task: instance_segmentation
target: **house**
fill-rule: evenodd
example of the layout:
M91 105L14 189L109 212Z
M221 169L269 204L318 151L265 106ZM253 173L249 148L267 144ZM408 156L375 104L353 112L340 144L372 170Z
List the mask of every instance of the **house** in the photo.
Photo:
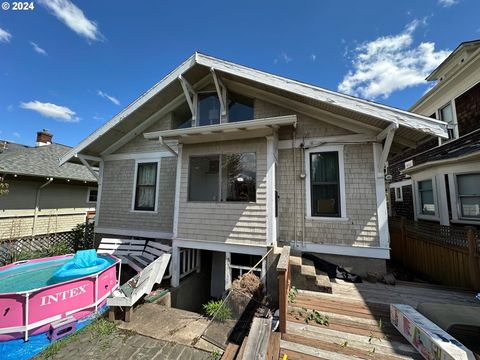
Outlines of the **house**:
M36 145L32 147L5 141L0 141L0 175L8 185L8 193L0 197L0 240L11 239L63 232L72 230L77 224L85 222L86 217L94 216L97 193L97 180L84 165L69 163L59 166L58 160L71 148L66 146L52 142L52 135L47 130L37 132Z
M289 244L297 251L316 253L361 273L369 269L385 270L385 260L389 258L389 239L385 195L384 164L389 153L411 147L428 136L447 137L447 125L441 121L352 97L201 54L195 53L144 94L63 156L60 163L78 159L99 165L100 173L96 228L97 237L140 237L172 242L172 286L179 285L181 273L196 258L179 254L186 250L195 250L201 260L208 259L211 295L219 296L237 275L254 265L273 247ZM264 259L255 271L263 277L267 273L268 261Z
M388 164L388 173L391 178L390 184L391 214L413 218L417 220L427 220L436 222L442 225L457 224L480 225L480 48L480 40L461 43L426 79L437 82L435 86L413 105L409 111L441 120L448 125L448 139L440 139L432 137L411 150L390 158Z

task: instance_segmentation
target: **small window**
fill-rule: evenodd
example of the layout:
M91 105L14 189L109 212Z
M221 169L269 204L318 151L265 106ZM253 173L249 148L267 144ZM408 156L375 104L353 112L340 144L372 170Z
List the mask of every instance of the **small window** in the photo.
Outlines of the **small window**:
M255 153L238 153L233 154L202 156L195 156L190 158L189 185L189 201L201 201L256 202L256 157Z
M233 93L229 93L228 104L228 122L235 122L249 120L253 120L254 116L254 108L253 99L237 94Z
M134 210L149 211L155 211L156 203L157 170L158 164L156 161L151 163L139 163L137 166L137 174L135 192Z
M311 197L311 216L341 217L340 200L339 166L338 152L332 150L332 152L310 153L310 175Z
M402 202L403 200L403 188L401 187L395 187L395 201L398 202Z
M434 198L433 183L431 179L418 182L418 188L420 207L420 213L424 215L435 215L435 205Z
M459 204L460 216L461 218L472 219L480 219L480 174L465 174L463 175L457 175L457 188Z
M453 139L457 137L455 133L456 133L456 126L452 105L453 104L449 103L448 104L439 110L439 113L440 119L448 124L448 135L449 139Z
M202 126L218 124L220 123L220 102L216 92L211 92L207 93L198 93L198 120L198 126Z
M87 202L91 203L95 203L97 202L98 190L97 188L89 188L88 191Z

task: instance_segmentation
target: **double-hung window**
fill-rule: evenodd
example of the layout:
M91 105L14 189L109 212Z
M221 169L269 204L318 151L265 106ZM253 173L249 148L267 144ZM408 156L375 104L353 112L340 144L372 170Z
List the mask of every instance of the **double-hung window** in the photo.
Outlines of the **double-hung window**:
M255 153L236 153L232 154L196 156L190 157L189 181L189 188L188 197L189 201L206 201L215 202L219 201L234 202L256 202L256 157Z
M307 216L320 218L324 217L329 218L346 218L345 199L345 191L343 161L343 147L334 147L333 149L321 148L321 151L310 150L306 152L307 180Z
M419 206L420 206L419 213L425 215L435 216L436 214L435 204L434 197L434 190L433 183L432 179L423 180L418 182L418 186Z
M453 109L452 102L450 102L443 107L439 109L439 117L440 119L448 124L448 135L449 139L453 139L458 138L458 131L457 127L456 120Z
M135 187L135 195L134 199L133 210L142 211L156 211L157 186L158 166L158 162L143 162L137 163Z
M87 198L87 202L92 203L96 203L97 201L98 193L98 189L96 188L89 188L88 191Z
M473 174L462 174L456 176L457 184L457 190L459 213L459 217L462 219L469 219L480 220L480 173L475 173Z

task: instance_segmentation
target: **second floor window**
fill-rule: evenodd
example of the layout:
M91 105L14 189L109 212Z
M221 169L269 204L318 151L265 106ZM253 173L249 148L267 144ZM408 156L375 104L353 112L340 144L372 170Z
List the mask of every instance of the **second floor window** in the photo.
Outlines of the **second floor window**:
M197 116L198 126L213 125L220 123L220 102L216 92L211 92L207 93L198 93L198 105Z
M448 124L448 133L449 139L454 139L458 137L456 133L457 132L456 127L456 123L453 111L452 103L451 102L449 103L439 110L439 115L440 119Z
M134 210L147 211L155 211L156 203L157 172L158 162L153 162L151 163L139 163L137 166L137 175L135 189Z
M188 197L189 201L202 201L215 202L219 201L234 202L256 202L256 157L255 153L236 153L234 154L197 156L190 157L189 184Z

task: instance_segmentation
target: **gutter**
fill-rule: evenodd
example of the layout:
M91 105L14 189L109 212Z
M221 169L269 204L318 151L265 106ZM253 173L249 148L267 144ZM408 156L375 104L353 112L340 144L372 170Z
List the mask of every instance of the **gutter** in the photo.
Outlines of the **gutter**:
M39 202L40 198L40 194L41 190L47 186L53 181L53 177L51 177L44 183L37 188L36 193L35 202L34 215L32 227L32 239L35 235L36 225L36 222L38 214Z

